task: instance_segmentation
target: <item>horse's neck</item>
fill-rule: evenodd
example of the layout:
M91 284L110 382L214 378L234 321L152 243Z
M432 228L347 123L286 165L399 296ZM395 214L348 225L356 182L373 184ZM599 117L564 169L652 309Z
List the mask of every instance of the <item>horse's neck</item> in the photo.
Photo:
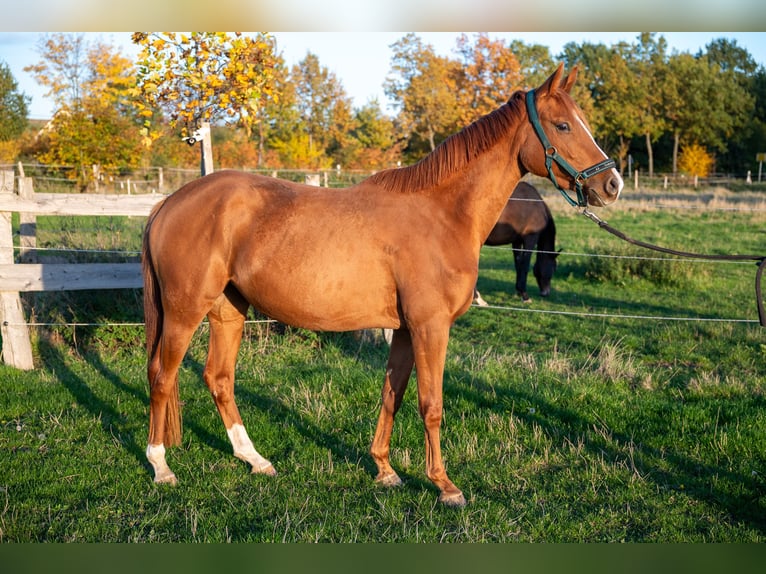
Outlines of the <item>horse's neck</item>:
M508 147L500 143L494 150L487 151L483 157L475 161L462 173L460 184L454 187L457 191L456 206L458 211L466 215L466 222L471 228L470 234L479 249L497 221L508 200L508 190L514 188L523 175L516 161L508 161Z

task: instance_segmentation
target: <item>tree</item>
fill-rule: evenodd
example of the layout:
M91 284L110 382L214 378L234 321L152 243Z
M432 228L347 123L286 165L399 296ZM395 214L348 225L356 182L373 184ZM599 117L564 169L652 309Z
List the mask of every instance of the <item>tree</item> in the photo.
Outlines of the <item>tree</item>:
M35 79L40 85L49 88L46 97L52 98L57 109L78 105L82 98L82 92L87 66L86 42L84 34L74 34L57 33L42 35L38 41L37 50L42 59L36 64L27 66L23 70L32 73Z
M732 72L740 83L748 84L748 78L754 75L757 70L758 66L756 62L746 49L739 46L735 40L731 40L724 38L718 38L706 45L704 52L700 51L697 55L698 58L705 56L711 64L717 64L722 72Z
M711 64L706 56L695 57L686 53L674 55L669 60L668 89L664 105L664 109L673 133L673 172L677 173L679 145L695 143L723 151L727 146L727 139L741 126L752 111L755 99L737 82L733 80L730 74L723 73L716 63Z
M140 162L143 150L137 128L133 119L120 114L116 108L102 105L97 100L89 99L77 108L61 110L53 121L53 129L47 130L44 137L47 149L38 155L38 160L47 164L76 166L73 176L77 181L81 191L85 190L98 174L92 167L97 166L103 172L115 171L120 168L137 166Z
M766 149L763 135L766 131L764 114L759 112L759 100L763 101L763 93L759 86L759 74L763 72L747 50L738 46L736 41L720 38L708 43L705 53L699 52L698 57L705 55L712 65L717 65L724 75L741 86L743 90L753 97L751 112L749 106L740 112L746 115L746 121L738 122L731 136L727 138L725 151L719 149L717 160L719 170L744 172L753 165L755 154Z
M624 57L627 46L609 47L602 44L585 43L578 45L570 43L565 46L561 57L565 62L569 70L578 65L578 80L573 89L573 97L584 111L596 137L617 136L618 140L616 154L623 167L628 149L629 139L637 133L637 118L632 100L631 75ZM614 148L614 142L608 141L600 146L607 151Z
M527 45L519 40L512 40L509 45L509 49L514 55L519 64L519 71L523 79L524 87L528 89L537 87L543 83L550 75L555 66L548 47L537 44Z
M455 80L459 64L449 58L438 56L431 45L425 44L415 33L409 33L391 46L393 51L391 70L384 84L384 90L399 109L398 120L401 129L409 139L412 133L427 142L430 151L434 150L438 140L446 138L456 124L459 117L455 92Z
M512 51L501 41L492 41L486 33L476 34L472 44L467 35L463 34L457 38L457 52L462 60L456 70L457 75L456 82L459 109L460 113L458 129L492 111L507 101L512 93L520 88L523 80L519 63Z
M633 76L632 86L638 119L638 133L644 134L648 158L648 175L653 178L654 172L653 141L660 137L665 130L666 126L661 107L663 98L662 94L665 84L664 78L667 74L666 59L666 40L662 37L655 40L655 33L640 33L639 42L631 51L630 66Z
M679 157L679 170L683 173L692 177L707 177L710 173L714 164L714 158L704 147L695 143L682 147Z
M321 65L317 56L309 52L303 60L292 68L291 79L295 89L295 102L304 128L308 136L309 156L324 155L333 162L342 164L346 163L344 155L351 144L349 133L355 128L351 100L337 77L325 67Z
M6 63L0 63L0 142L6 142L14 140L21 136L28 124L28 105L31 98L18 90L18 84Z
M273 38L267 34L257 34L253 37L237 34L196 32L191 34L138 32L133 34L133 42L141 47L137 63L137 84L134 95L141 114L145 119L145 133L150 137L156 137L160 133L152 128L151 119L159 109L165 115L173 128L179 127L183 136L195 131L202 122L235 121L244 127L249 137L259 118L258 111L266 98L274 97L274 71L277 63Z
M400 144L397 140L394 122L390 117L384 114L376 99L369 102L355 112L355 126L350 135L358 144L358 149L353 161L345 164L349 167L380 169L392 167L398 159L401 151Z
M97 165L106 170L139 165L143 153L139 146L140 138L128 96L133 86L134 70L131 61L110 46L100 42L88 43L83 34L58 34L43 35L38 47L42 58L40 62L24 69L32 72L38 83L49 88L48 96L56 103L55 115L42 137L42 148L36 156L44 163L60 163L77 166L74 175L83 191L94 178L92 166Z

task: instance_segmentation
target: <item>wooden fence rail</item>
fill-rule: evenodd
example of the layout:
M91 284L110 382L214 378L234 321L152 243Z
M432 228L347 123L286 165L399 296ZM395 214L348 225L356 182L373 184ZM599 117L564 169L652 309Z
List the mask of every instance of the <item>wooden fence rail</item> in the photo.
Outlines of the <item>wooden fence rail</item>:
M36 247L36 215L61 215L148 216L153 206L166 196L161 194L119 195L34 193L31 177L15 177L14 171L0 171L0 336L2 340L2 358L5 363L20 369L30 370L34 367L28 328L23 312L19 292L138 288L143 287L139 263L93 264L71 264L17 263L14 254L14 238L12 224L12 213L20 213L19 245L21 262L25 254Z

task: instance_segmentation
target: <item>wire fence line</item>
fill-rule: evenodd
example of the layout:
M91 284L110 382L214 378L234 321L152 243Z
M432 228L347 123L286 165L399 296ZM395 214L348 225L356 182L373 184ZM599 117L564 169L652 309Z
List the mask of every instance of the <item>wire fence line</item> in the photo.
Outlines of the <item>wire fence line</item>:
M656 316L648 315L632 315L608 313L599 313L579 311L568 311L548 309L540 309L525 307L517 307L493 305L472 305L472 308L495 310L519 312L526 312L543 314L598 318L641 320L670 321L679 322L707 322L759 324L759 320L723 318L689 317Z
M579 311L571 311L495 305L482 305L472 304L471 309L533 313L547 315L570 316L600 319L639 320L658 321L683 322L723 323L740 324L759 324L758 320L752 319L666 316L621 314L615 313L602 313ZM123 322L119 323L103 322L45 322L11 323L5 321L4 326L53 327L67 327L71 328L84 327L145 327L145 322ZM279 321L272 319L245 320L245 324L257 324L278 323ZM208 324L204 320L201 325Z
M501 250L537 253L544 254L562 255L576 257L584 257L616 259L660 261L671 261L701 263L720 263L746 265L752 265L752 261L730 260L712 260L695 258L675 257L664 257L600 253L573 252L567 251L552 251L535 249L515 248L507 246L483 246L483 248L493 250ZM13 251L27 251L86 254L98 254L121 255L128 257L136 257L141 255L141 250L113 250L43 247L28 247L12 246ZM0 246L0 249L8 249L8 246Z
M145 322L122 322L118 323L100 322L36 322L12 323L4 320L3 325L8 326L48 327L138 327L145 327ZM255 319L251 320L246 320L244 324L255 324L278 323L273 319ZM208 321L203 321L200 325L207 325Z

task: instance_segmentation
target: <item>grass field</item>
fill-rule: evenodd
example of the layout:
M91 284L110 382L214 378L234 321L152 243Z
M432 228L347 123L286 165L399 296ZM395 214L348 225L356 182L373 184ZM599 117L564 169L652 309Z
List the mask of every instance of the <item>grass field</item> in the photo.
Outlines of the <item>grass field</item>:
M183 445L168 451L168 461L180 479L178 487L155 486L144 453L149 419L142 327L127 324L142 321L139 291L30 294L26 299L32 318L42 323L93 323L89 326L52 326L35 328L36 370L26 373L0 365L0 542L315 542L765 542L766 526L766 333L755 321L754 264L642 259L660 255L628 247L548 192L562 252L550 299L540 300L530 274L532 303L525 305L514 294L511 250L487 247L482 252L479 289L493 308L472 308L453 328L447 359L442 447L450 476L465 494L469 505L460 511L439 506L436 490L425 477L424 444L413 379L393 429L392 462L406 483L395 490L377 487L368 450L378 412L387 344L352 333L315 333L257 321L248 325L238 367L237 397L243 418L257 449L275 464L278 477L251 476L246 465L231 456L231 447L200 373L205 360L206 326L200 326L181 373L184 426ZM722 192L703 207L692 193L658 208L653 199L630 200L597 213L616 227L638 239L702 253L765 253L766 209L758 198L742 205ZM140 220L110 220L101 245L111 250L116 236L127 249L136 249ZM61 221L39 221L40 244L59 243ZM88 243L67 227L67 245Z

